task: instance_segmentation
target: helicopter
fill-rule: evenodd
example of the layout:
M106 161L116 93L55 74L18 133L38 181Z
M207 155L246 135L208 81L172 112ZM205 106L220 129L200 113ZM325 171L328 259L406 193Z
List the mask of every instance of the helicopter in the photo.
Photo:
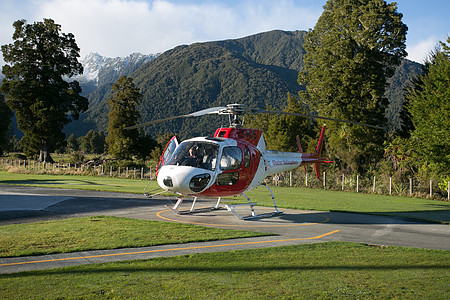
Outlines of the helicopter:
M226 128L218 128L212 137L197 137L185 140L179 144L176 136L172 137L165 148L157 166L156 176L158 185L164 190L178 195L176 204L168 207L178 214L190 214L207 211L211 211L225 208L240 219L248 220L279 215L284 213L278 210L273 192L263 181L268 176L311 164L315 165L316 177L320 180L320 164L333 162L321 157L321 153L324 139L325 125L323 125L315 153L303 153L298 135L297 138L299 153L267 150L262 130L243 128L243 117L247 114L267 113L274 114L284 114L303 117L330 120L355 124L382 129L382 127L350 121L336 119L325 117L283 112L254 109L248 108L244 105L235 103L222 107L214 107L188 114L153 121L124 128L128 130L180 118L198 117L211 114L228 115L230 126ZM256 202L252 202L246 193L259 186L265 186L269 191L273 201L274 208L272 212L257 215L255 211ZM246 198L248 203L220 205L222 198L230 196L242 196ZM214 206L202 208L195 208L196 202L200 197L218 199ZM236 208L243 205L249 206L251 212L250 216L243 216L237 212ZM186 197L194 197L190 209L181 210L180 206Z

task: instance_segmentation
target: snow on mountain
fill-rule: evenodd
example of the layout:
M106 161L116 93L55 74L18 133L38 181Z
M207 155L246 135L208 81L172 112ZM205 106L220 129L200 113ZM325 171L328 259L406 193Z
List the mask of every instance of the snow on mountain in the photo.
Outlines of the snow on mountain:
M128 75L140 66L152 60L158 56L158 54L145 55L140 53L134 53L125 57L119 57L113 58L105 57L97 53L90 53L80 61L84 67L84 71L82 75L79 75L73 78L81 83L92 83L96 85L100 82L104 81L104 77L114 81L121 75Z

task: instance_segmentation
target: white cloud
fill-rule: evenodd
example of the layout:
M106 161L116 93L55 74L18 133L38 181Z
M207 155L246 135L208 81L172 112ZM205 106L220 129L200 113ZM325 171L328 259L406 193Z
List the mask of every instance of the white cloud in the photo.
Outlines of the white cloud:
M62 25L62 32L73 32L83 55L93 51L108 56L125 56L134 52L149 53L161 52L181 44L189 44L195 42L235 38L274 29L291 30L306 30L314 25L322 11L302 7L291 1L263 1L249 0L230 6L224 3L209 1L198 4L186 4L176 3L166 0L145 1L141 0L50 0L41 2L39 8L35 14L35 19L52 18L57 23Z
M435 48L440 40L435 36L431 36L424 40L419 41L411 46L408 45L406 51L407 49L408 54L407 58L410 60L415 61L419 63L424 63L426 59L429 55Z

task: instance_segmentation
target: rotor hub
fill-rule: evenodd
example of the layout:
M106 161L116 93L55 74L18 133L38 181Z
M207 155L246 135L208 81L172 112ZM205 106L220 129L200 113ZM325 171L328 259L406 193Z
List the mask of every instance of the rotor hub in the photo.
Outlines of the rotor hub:
M230 126L234 128L239 128L243 126L243 122L244 118L240 116L245 116L246 113L248 113L248 109L245 105L241 104L233 103L235 104L228 104L226 108L220 110L218 114L223 115L228 115L229 117L230 122Z

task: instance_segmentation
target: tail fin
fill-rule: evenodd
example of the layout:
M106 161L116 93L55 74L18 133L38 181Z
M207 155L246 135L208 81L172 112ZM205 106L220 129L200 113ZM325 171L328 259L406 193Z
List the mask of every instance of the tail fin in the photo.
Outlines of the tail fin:
M315 153L318 159L321 155L322 148L323 146L324 134L326 126L324 125L322 128L318 143L317 148Z
M324 134L326 126L324 125L322 128L318 143L317 145L316 152L312 153L303 153L302 151L299 137L297 135L297 141L299 149L299 152L303 154L302 156L303 160L302 161L302 165L304 165L306 172L306 164L314 164L315 168L316 177L321 181L322 181L321 176L320 178L321 169L320 167L322 163L330 163L333 161L325 161L325 159L321 157L321 153L323 146L324 138Z

